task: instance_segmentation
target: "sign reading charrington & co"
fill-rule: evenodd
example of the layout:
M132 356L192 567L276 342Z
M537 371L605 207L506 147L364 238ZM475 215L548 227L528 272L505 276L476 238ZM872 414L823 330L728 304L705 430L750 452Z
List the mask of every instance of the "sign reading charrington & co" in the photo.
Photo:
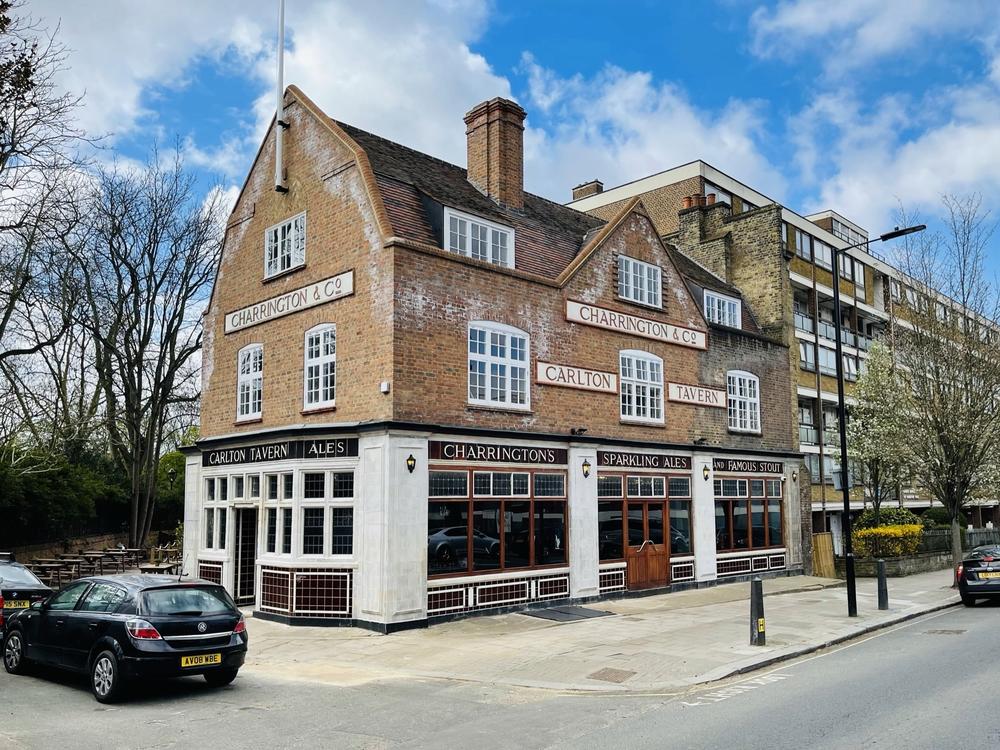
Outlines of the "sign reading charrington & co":
M597 462L599 466L644 469L677 470L690 470L692 465L691 457L673 455L607 451L597 451Z
M353 270L352 270L260 302L225 315L225 333L227 334L340 298L353 294Z
M727 393L723 390L684 384L668 382L668 400L678 402L706 406L723 408L727 407Z
M437 441L429 441L429 460L434 460L501 463L516 464L566 464L568 459L568 451L564 449L528 446Z
M783 472L783 463L776 461L732 459L713 458L713 467L714 471L729 472L780 474Z
M613 393L618 393L617 374L538 361L536 368L536 381L540 384L551 385L590 391Z
M567 320L610 330L618 331L686 347L701 349L707 349L707 337L706 332L665 323L650 319L622 313L593 305L567 300L566 305Z
M205 467L255 463L293 459L358 457L358 438L330 438L279 442L210 450L202 453L202 465Z

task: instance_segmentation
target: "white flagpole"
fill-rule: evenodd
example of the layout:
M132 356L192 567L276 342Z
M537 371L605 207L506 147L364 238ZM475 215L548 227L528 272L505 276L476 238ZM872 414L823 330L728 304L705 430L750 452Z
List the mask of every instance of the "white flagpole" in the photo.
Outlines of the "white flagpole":
M277 67L277 76L276 97L277 101L276 114L275 143L275 190L279 192L287 192L287 188L284 183L283 154L283 132L287 125L284 121L283 98L283 66L284 42L284 20L285 0L279 0L278 30Z

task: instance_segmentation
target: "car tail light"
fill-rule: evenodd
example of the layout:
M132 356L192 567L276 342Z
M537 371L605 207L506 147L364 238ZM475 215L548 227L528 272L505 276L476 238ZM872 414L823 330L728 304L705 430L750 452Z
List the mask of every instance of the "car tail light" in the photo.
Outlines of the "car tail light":
M964 564L959 564L956 571L956 580L962 580L964 573Z
M5 623L3 613L4 599L1 593L0 596L0 627L3 627Z
M162 638L154 626L146 620L138 619L131 619L126 622L126 627L131 637L138 640L158 640Z
M241 615L239 620L235 626L233 630L234 634L238 634L245 633L246 629L245 622L243 615Z

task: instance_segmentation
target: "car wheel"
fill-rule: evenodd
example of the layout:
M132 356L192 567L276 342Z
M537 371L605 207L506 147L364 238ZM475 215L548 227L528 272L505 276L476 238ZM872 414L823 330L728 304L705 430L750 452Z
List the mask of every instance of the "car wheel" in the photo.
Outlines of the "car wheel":
M21 633L17 630L12 630L7 635L3 643L3 661L5 669L8 673L16 675L20 674L24 674L28 666L28 661L24 654L24 642Z
M213 687L223 687L233 682L237 676L239 669L220 669L204 673L204 677L207 683Z
M91 669L91 687L96 700L101 703L112 703L118 700L123 681L116 656L110 651L101 651L94 660Z
M967 607L973 607L976 602L975 598L967 594L962 593L964 594L960 594L962 603Z

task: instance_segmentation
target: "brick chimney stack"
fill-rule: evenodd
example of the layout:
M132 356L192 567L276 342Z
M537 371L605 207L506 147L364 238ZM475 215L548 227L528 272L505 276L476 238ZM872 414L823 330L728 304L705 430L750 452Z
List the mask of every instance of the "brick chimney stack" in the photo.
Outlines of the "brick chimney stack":
M599 179L595 179L588 182L583 183L572 188L572 199L577 200L594 195L599 194L603 192L603 184Z
M498 203L509 208L523 209L523 123L526 113L519 105L509 99L495 98L479 104L466 114L464 120L467 126L468 180L479 190Z

